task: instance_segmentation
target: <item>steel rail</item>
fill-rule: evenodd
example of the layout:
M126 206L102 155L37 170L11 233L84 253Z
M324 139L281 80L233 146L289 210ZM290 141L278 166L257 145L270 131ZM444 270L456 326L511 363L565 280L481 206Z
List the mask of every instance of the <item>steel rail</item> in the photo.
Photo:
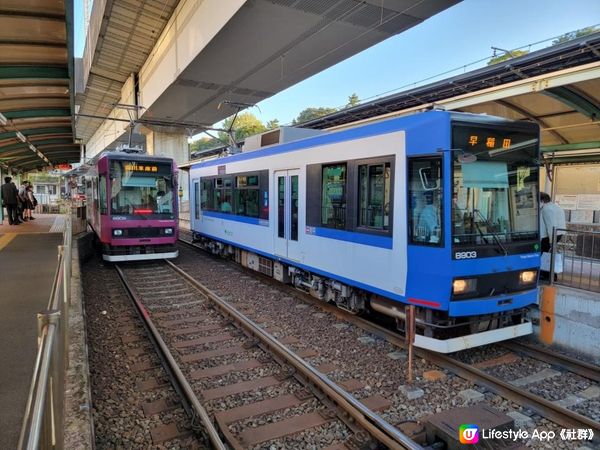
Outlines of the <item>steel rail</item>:
M600 382L600 366L590 363L578 360L574 358L542 348L531 345L523 342L515 341L502 342L503 346L515 352L524 354L539 360L565 369L571 372L594 381Z
M212 301L220 310L238 323L242 328L255 337L273 353L282 359L310 381L321 389L329 398L346 412L375 439L391 449L407 449L416 450L424 448L403 433L380 417L360 402L292 352L248 318L229 305L213 292L170 261L165 260L166 263Z
M456 360L448 355L433 352L419 348L415 348L416 355L450 371L464 378L487 388L491 391L522 406L529 408L544 417L566 427L589 428L593 429L595 436L600 436L600 423L577 413L515 386L474 367ZM368 331L374 332L398 347L406 348L404 338L393 332L383 327L347 313L343 312L345 319Z
M600 439L600 423L524 390L492 376L474 367L456 360L444 354L432 352L421 348L415 348L416 355L479 385L483 386L493 392L522 406L527 407L543 417L565 427L590 428L594 431L595 440ZM318 307L386 340L392 344L403 349L407 348L404 337L393 331L316 299L290 286L275 281L265 275L249 270L248 272L275 283L284 290L306 302ZM205 252L202 248L190 242L180 239L180 241L198 250Z
M140 315L147 326L158 345L163 357L167 362L171 371L175 374L176 380L179 384L187 400L191 405L197 417L199 417L212 444L214 449L223 450L227 450L227 448L221 439L217 430L213 424L208 414L199 401L161 336L153 322L148 312L141 302L139 295L134 287L129 284L126 276L120 267L115 264L115 268L120 277Z
M595 436L600 436L600 423L529 392L493 376L468 364L463 363L443 354L436 353L421 349L417 349L416 354L440 366L448 369L462 377L487 388L493 392L530 409L542 416L562 426L578 428L589 428L593 430Z

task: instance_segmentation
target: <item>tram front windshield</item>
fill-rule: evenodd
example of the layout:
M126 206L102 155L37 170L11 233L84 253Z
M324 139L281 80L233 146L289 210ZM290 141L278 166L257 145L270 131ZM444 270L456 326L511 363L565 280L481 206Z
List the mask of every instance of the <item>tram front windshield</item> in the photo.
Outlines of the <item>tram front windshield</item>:
M538 198L539 180L538 167L539 141L537 133L526 131L518 131L502 128L455 125L453 129L453 149L461 149L454 151L452 215L453 242L455 247L486 245L500 246L503 250L510 247L503 244L538 240Z
M130 215L148 218L153 216L162 219L174 217L173 206L173 177L170 163L112 160L110 166L111 189L110 194L111 215Z

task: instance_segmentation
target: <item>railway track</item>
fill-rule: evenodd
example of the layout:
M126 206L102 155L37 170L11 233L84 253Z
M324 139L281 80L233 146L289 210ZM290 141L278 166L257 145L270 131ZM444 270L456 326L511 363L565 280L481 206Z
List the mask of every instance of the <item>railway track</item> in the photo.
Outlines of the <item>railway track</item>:
M596 365L567 356L550 350L545 348L539 347L520 341L511 341L500 344L510 350L517 353L526 355L551 364L558 367L596 382L600 382L600 367Z
M216 293L207 288L170 262L116 268L153 336L184 400L193 418L194 427L202 429L209 437L213 447L241 449L269 446L275 443L286 448L327 448L332 450L368 448L379 445L394 449L406 448L417 449L421 447L376 414L380 400L377 396L359 401L304 360L302 354L310 354L310 349L293 352L285 345L295 344L293 338L277 340L259 326L260 317L255 310L237 311ZM160 404L166 409L173 404Z
M511 401L563 427L592 429L597 443L600 436L600 422L569 409L569 403L549 400L526 389L526 385L515 384L489 373L485 370L459 360L455 357L432 352L422 349L415 349L416 356L424 359ZM240 269L276 287L287 294L317 307L349 322L365 331L380 337L400 348L406 349L405 338L385 327L348 313L333 306L324 303L291 287L277 282L259 273L239 267ZM496 345L503 346L521 357L530 357L586 378L592 382L592 389L597 389L600 376L600 369L595 365L579 361L557 353L552 353L518 341L514 341ZM192 243L181 240L187 245L203 251ZM486 365L484 360L480 367Z
M161 365L161 359L148 340L148 335L131 304L128 293L113 270L106 270L94 264L92 281L103 287L101 291L95 290L86 293L86 325L89 337L88 346L93 395L95 440L97 448L205 449L207 441L202 434L194 435L188 413L189 408L181 402L179 393L170 381L173 375Z
M171 383L181 400L186 412L191 419L191 428L198 432L205 432L213 447L220 450L226 449L205 410L201 405L173 357L166 344L162 338L137 292L133 289L123 271L119 266L114 266L135 307L137 312L159 357ZM152 435L153 443L160 443L180 433L181 427L174 422L154 429ZM160 399L147 405L146 410L156 412L169 410L176 406L177 402L170 398L161 397ZM159 386L161 381L153 378L143 381L149 386Z

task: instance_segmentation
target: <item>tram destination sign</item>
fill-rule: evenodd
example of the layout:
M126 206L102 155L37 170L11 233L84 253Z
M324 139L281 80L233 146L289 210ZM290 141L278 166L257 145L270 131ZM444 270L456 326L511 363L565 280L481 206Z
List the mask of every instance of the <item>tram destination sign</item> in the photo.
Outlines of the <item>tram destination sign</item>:
M158 172L158 166L154 164L149 164L145 163L139 164L136 162L129 162L124 164L124 167L125 171L132 172Z

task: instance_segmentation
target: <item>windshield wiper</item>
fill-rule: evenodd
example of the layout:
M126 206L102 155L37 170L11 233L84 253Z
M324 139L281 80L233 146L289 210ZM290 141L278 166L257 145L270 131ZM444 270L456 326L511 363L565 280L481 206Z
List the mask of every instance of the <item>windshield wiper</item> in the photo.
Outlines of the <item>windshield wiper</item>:
M485 236L485 235L482 231L478 223L474 220L473 219L473 224L474 224L482 239L485 243L486 244L488 244L488 240Z
M488 229L488 233L491 234L498 245L502 250L503 251L505 256L507 256L508 252L501 242L498 235L493 231L492 230L492 226L488 219L482 215L480 211L478 209L474 209L474 213L475 211L485 223L487 225Z

